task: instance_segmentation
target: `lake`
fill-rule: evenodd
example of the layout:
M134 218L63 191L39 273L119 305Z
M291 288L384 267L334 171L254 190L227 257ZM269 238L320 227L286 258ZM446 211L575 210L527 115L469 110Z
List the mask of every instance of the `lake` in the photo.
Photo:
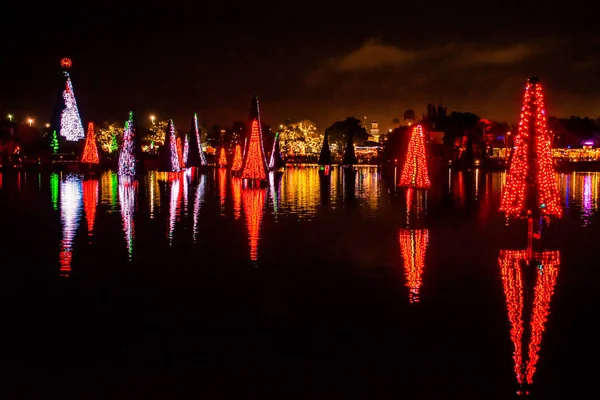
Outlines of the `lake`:
M40 398L55 394L76 398L228 398L232 397L313 398L507 399L529 394L531 398L576 398L576 393L594 389L598 351L595 324L599 304L599 173L558 174L565 216L548 224L535 221L535 248L529 251L526 221L508 221L498 211L505 172L455 171L442 168L431 175L433 188L426 192L397 188L400 171L364 166L349 173L338 167L320 172L317 166L288 167L282 175L271 175L266 189L246 188L226 170L216 168L203 175L192 169L178 174L150 172L138 181L120 181L115 172L105 171L93 177L69 173L0 173L0 227L2 231L2 368L13 398Z

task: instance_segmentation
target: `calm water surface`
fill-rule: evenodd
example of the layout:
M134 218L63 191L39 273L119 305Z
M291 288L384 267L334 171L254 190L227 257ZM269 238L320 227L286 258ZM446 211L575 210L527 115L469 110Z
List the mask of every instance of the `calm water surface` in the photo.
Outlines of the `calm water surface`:
M2 231L2 367L18 398L41 398L55 393L75 398L229 398L233 396L281 398L511 399L527 391L532 398L575 398L595 385L598 355L596 320L600 285L598 264L600 173L572 173L558 176L566 216L550 224L535 225L542 233L532 252L528 252L526 222L507 223L498 210L505 173L438 171L432 178L434 189L424 192L396 188L399 172L363 166L348 174L337 167L322 175L316 167L288 168L282 175L271 175L266 189L249 189L222 168L202 175L193 170L178 174L151 172L138 181L122 181L110 170L94 177L65 173L0 173L0 227Z

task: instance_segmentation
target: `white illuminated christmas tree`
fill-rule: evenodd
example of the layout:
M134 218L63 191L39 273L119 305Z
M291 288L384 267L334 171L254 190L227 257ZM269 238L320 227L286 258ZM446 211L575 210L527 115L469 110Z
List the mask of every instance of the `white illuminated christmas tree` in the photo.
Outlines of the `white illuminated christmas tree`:
M66 80L66 86L63 95L65 106L61 114L60 129L60 134L68 141L77 141L85 138L85 135L81 119L79 114L71 80L69 74L65 70Z

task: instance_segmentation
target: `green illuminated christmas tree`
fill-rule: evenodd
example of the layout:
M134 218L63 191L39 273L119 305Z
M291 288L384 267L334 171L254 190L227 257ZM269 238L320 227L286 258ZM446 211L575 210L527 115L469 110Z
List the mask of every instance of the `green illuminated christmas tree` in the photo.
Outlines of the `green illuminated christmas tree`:
M51 141L50 146L52 150L53 154L55 154L58 152L59 146L58 138L56 130L53 130L52 138Z

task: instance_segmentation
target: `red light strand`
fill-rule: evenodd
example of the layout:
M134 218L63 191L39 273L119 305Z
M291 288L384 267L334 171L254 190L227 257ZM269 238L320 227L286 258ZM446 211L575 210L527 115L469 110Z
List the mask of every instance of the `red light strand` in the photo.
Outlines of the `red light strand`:
M99 164L99 158L95 136L94 131L94 123L89 121L88 126L88 130L84 150L81 161L82 163L95 164Z
M425 189L431 187L431 185L428 172L423 128L420 124L413 127L409 143L406 157L401 176L399 186L408 187L421 188Z
M255 180L266 180L266 165L262 141L262 133L259 124L259 120L256 118L252 120L251 129L251 134L246 153L244 159L241 177L244 179Z

